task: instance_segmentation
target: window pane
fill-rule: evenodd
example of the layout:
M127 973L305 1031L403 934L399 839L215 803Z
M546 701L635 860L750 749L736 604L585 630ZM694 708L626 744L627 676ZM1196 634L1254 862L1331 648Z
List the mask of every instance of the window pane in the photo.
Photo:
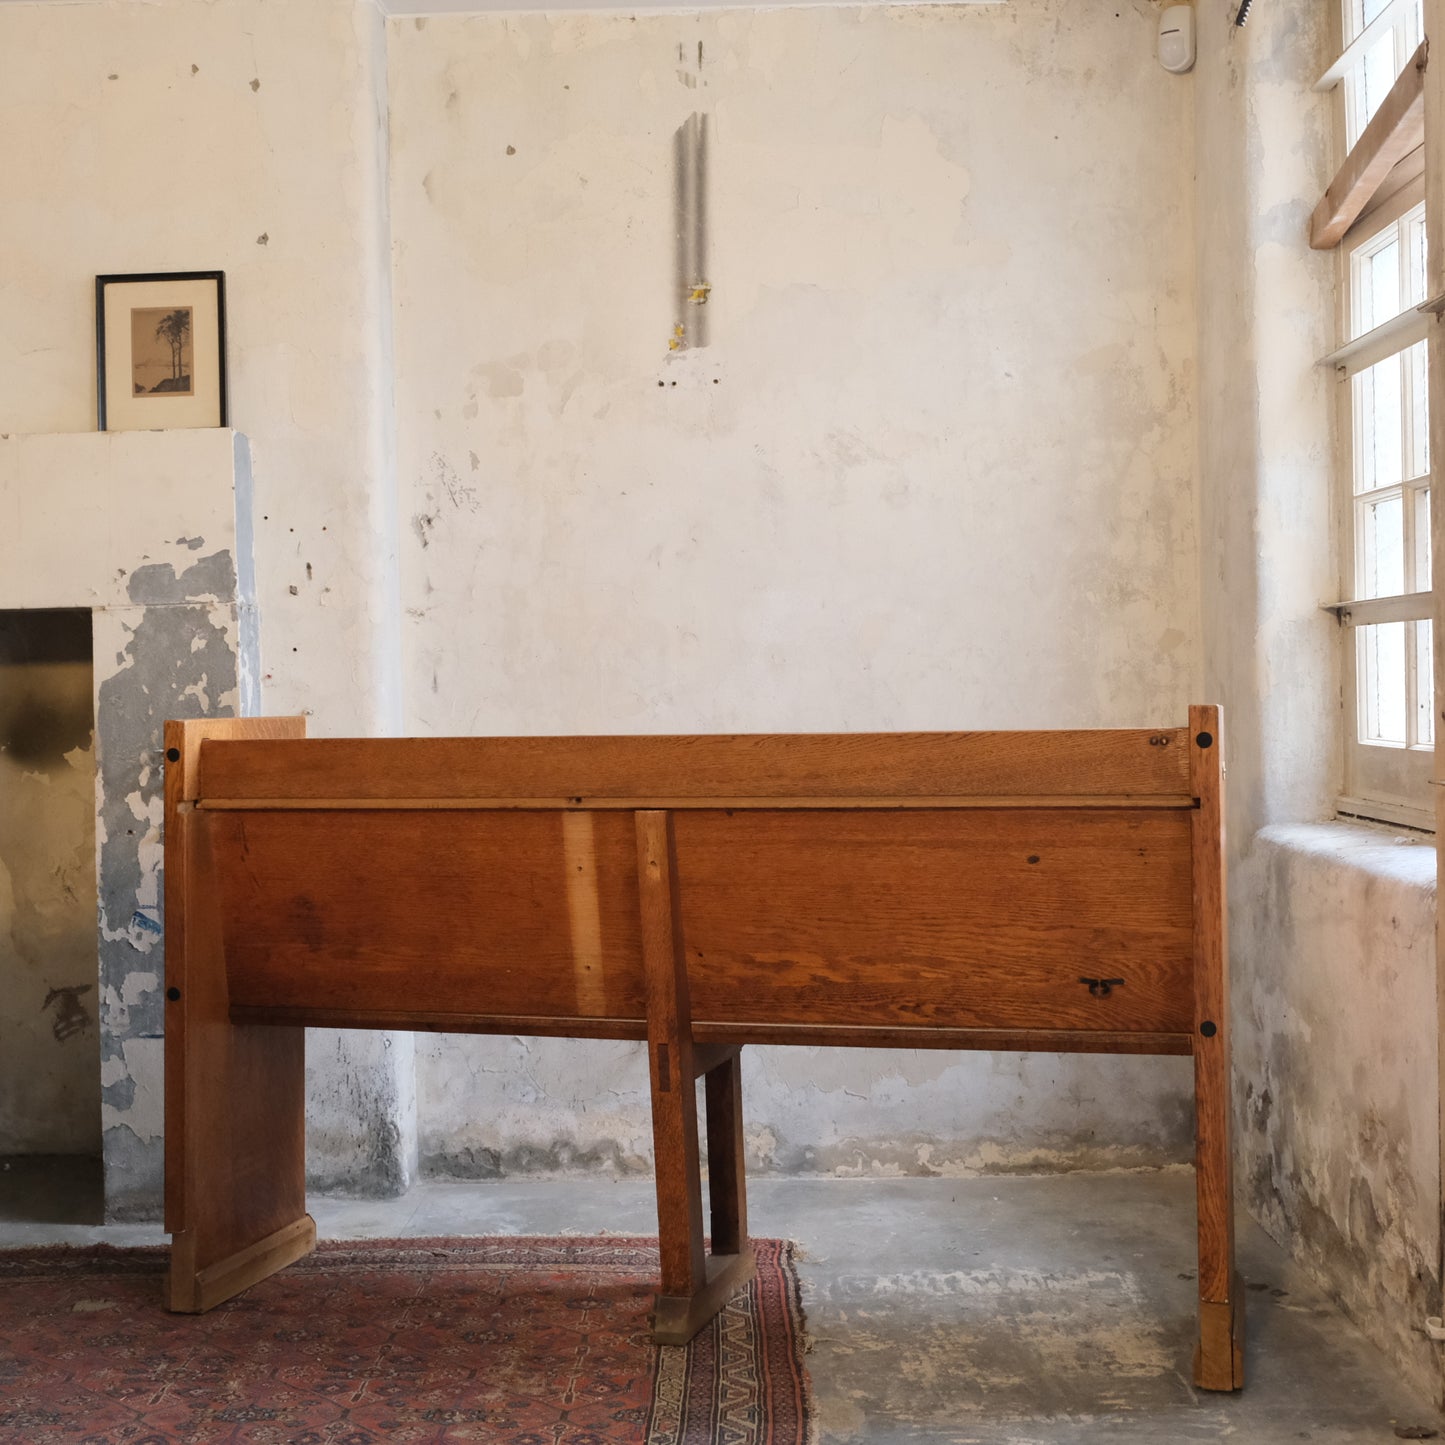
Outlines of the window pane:
M1420 746L1432 746L1434 741L1433 668L1433 652L1432 623L1427 620L1414 623L1417 663L1416 741Z
M1356 34L1380 15L1390 0L1363 0L1362 6L1356 10L1362 22L1354 32ZM1351 9L1358 8L1351 5Z
M1354 382L1357 467L1356 492L1362 492L1393 484L1402 480L1401 357L1397 354L1357 373Z
M1355 334L1360 335L1390 319L1401 311L1400 250L1397 238L1393 236L1387 243L1373 250L1355 254L1354 261L1356 296Z
M1411 440L1410 476L1422 476L1429 472L1429 408L1427 374L1427 341L1422 341L1407 349L1405 360L1409 375L1410 395L1409 413Z
M1390 90L1397 75L1395 34L1392 26L1366 53L1362 67L1363 84L1362 89L1363 113L1359 119L1361 130L1374 115Z
M1406 50L1412 54L1424 36L1423 0L1414 0L1414 3L1405 7L1402 29Z
M1408 259L1407 264L1408 288L1407 305L1418 306L1427 299L1426 284L1426 235L1424 215L1422 209L1418 214L1411 214L1404 223Z
M1360 672L1363 699L1361 741L1403 745L1406 740L1406 622L1359 626Z
M1415 493L1415 518L1414 541L1415 563L1414 590L1422 591L1431 589L1432 581L1430 519L1430 490L1426 488Z
M1396 596L1405 591L1403 516L1403 499L1398 493L1383 500L1360 503L1361 571L1359 596L1366 598Z

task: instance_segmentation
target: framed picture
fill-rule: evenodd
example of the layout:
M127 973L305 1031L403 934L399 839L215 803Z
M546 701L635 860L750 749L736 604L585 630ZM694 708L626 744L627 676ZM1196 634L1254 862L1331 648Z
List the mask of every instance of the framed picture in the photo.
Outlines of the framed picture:
M225 344L224 272L208 271L96 276L96 321L98 384L98 422L100 430L148 430L174 428L219 427L228 425Z

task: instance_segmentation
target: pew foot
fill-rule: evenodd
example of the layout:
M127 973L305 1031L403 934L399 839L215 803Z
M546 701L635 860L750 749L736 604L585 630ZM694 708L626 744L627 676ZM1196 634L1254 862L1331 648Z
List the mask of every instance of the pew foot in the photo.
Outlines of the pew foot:
M168 1308L173 1312L202 1313L231 1298L315 1249L317 1227L309 1213L233 1254L198 1269L195 1265L196 1242L193 1231L183 1231L173 1237L167 1295Z
M653 1340L660 1345L685 1345L702 1329L753 1276L755 1268L754 1252L749 1244L738 1254L709 1256L706 1268L707 1279L703 1287L691 1296L656 1296L653 1318Z
M1233 1279L1230 1299L1218 1302L1200 1301L1200 1330L1194 1358L1193 1379L1198 1388L1214 1391L1234 1391L1242 1388L1244 1383L1243 1357L1244 1353L1245 1317L1244 1300L1240 1281L1237 1275Z

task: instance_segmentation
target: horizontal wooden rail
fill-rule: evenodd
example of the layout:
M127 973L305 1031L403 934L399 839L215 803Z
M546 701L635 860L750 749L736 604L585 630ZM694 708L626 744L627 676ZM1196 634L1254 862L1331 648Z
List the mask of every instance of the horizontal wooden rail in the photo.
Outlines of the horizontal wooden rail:
M1188 1055L1194 1046L1189 1033L1076 1030L948 1029L830 1025L794 1025L695 1019L692 1032L699 1044L724 1045L839 1046L1035 1052ZM645 1018L511 1016L410 1011L234 1005L229 1010L232 1024L244 1024L496 1034L643 1041L647 1034Z
M1187 728L1146 730L800 735L745 735L306 740L202 742L184 801L225 799L231 807L249 799L273 808L283 800L310 800L325 804L424 800L571 800L598 807L609 799L619 806L672 806L731 798L883 799L888 807L905 798L974 797L1179 796L1190 793Z
M1098 796L1085 795L837 797L782 796L653 798L584 797L522 798L211 798L198 800L196 807L213 812L508 811L562 811L575 812L659 809L674 811L731 810L868 810L1068 808L1105 809L1187 809L1197 807L1197 799L1184 793Z

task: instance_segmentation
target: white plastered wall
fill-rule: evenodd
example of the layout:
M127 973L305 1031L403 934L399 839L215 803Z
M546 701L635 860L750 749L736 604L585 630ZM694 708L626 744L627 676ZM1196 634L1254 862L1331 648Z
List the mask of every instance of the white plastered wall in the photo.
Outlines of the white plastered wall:
M1200 687L1193 469L1192 93L1153 62L1153 7L1045 4L734 12L715 16L398 18L390 26L393 239L408 730L423 734L1091 726L1180 721ZM759 1167L871 1174L1170 1161L1189 1157L1190 1077L1184 1060L747 1051L749 1145ZM431 1037L419 1042L422 1157L449 1172L648 1166L645 1072L636 1047ZM694 110L709 114L709 345L673 354L673 134Z

